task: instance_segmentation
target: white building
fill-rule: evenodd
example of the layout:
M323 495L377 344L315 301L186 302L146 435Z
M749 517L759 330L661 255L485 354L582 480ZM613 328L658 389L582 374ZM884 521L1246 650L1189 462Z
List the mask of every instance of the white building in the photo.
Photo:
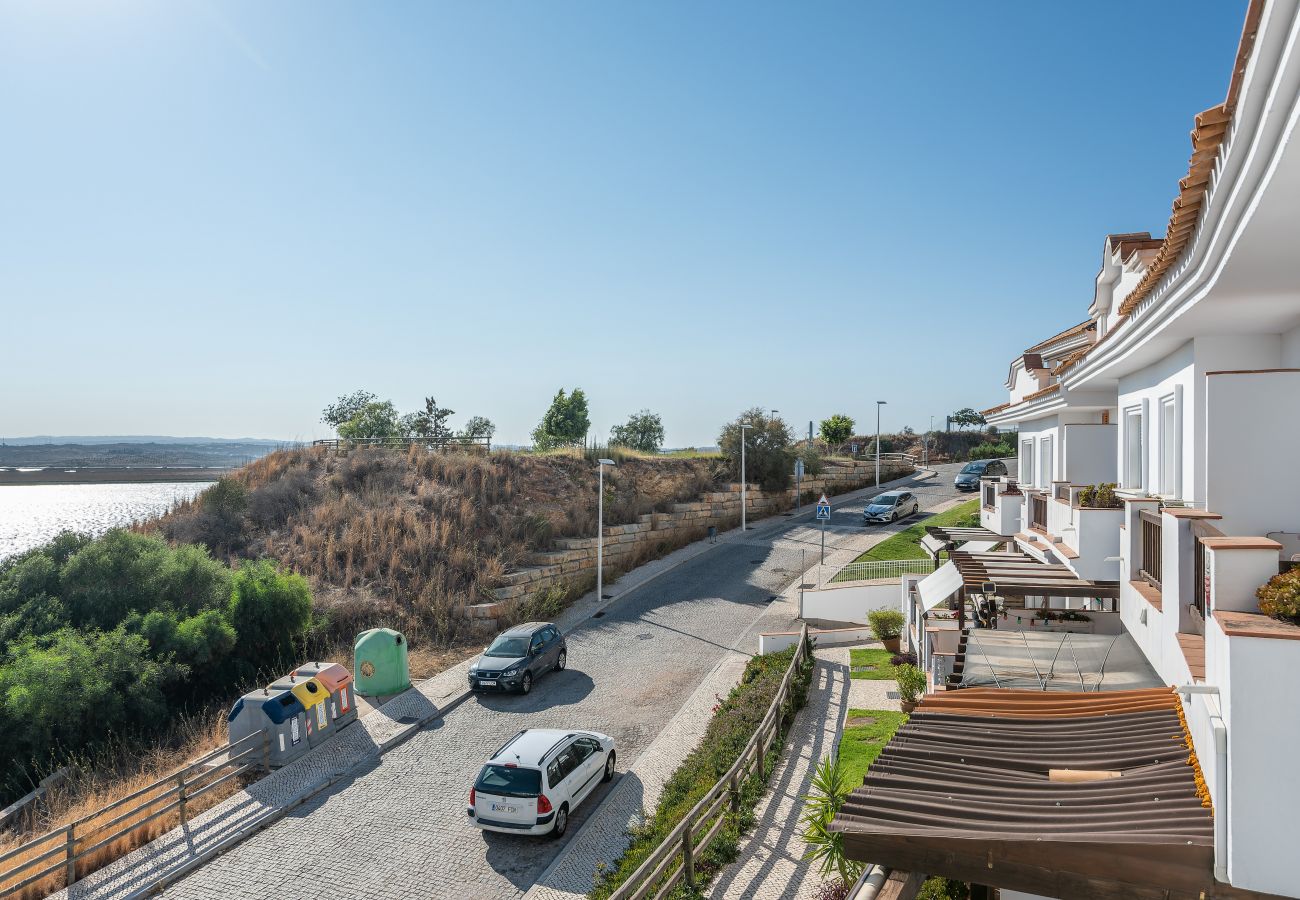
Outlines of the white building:
M990 424L1019 429L1018 476L984 484L982 523L1042 561L1064 564L1085 579L1120 581L1119 618L1167 685L1195 685L1183 708L1214 808L1216 882L1236 888L1300 897L1300 867L1291 855L1300 800L1300 775L1289 763L1300 749L1300 627L1261 616L1254 592L1300 550L1300 472L1292 462L1300 442L1300 142L1293 134L1300 115L1300 0L1252 1L1225 103L1197 116L1189 171L1181 181L1166 236L1107 235L1087 320L1025 351L1012 361L1006 385L1009 402L985 412ZM1116 508L1093 508L1080 500L1084 486L1115 482L1121 500Z

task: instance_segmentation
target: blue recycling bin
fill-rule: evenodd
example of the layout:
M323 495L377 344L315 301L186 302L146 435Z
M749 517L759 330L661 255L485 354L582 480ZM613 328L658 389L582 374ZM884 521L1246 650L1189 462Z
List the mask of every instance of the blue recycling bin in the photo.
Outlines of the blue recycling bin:
M295 695L289 690L265 688L244 695L234 704L228 716L228 739L231 744L260 731L267 730L270 734L269 762L273 768L282 766L302 755L310 746L307 734L307 712ZM241 747L240 752L249 748Z

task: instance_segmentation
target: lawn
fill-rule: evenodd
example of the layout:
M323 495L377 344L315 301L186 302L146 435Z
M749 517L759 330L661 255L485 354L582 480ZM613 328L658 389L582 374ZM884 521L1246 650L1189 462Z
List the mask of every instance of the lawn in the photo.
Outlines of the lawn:
M943 512L925 518L901 532L886 539L859 556L854 562L908 559L924 559L928 556L919 544L926 533L925 526L979 527L979 499L973 499Z
M894 653L881 649L856 648L850 650L850 658L851 678L862 680L894 680L894 668L890 661ZM861 667L875 667L868 670L858 671Z
M850 709L839 747L839 758L843 762L851 785L860 785L868 769L898 728L908 720L907 714L895 711Z

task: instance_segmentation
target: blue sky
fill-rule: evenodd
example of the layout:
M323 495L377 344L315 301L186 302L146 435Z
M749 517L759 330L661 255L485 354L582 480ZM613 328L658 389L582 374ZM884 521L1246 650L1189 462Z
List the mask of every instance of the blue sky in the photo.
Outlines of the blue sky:
M459 413L493 418L500 442L524 441L558 387L586 389L598 433L643 406L662 414L671 446L713 443L720 423L751 405L776 408L794 424L842 411L874 425L873 400L886 398L886 430L1004 401L1005 364L1017 350L1084 318L1107 231L1163 230L1178 178L1185 174L1193 114L1223 100L1246 2L955 3L220 2L216 0L0 1L0 172L0 341L5 357L0 434L166 433L291 438L326 436L318 411L338 395L362 386L411 410L429 393Z

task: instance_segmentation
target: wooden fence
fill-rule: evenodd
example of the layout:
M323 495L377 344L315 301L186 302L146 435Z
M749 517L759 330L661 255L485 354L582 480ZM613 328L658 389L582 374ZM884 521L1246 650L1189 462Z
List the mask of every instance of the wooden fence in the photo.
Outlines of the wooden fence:
M786 707L795 674L808 657L808 627L805 623L802 628L795 653L764 719L733 765L647 858L611 896L609 900L642 900L649 897L662 900L683 883L694 890L696 885L694 860L705 852L729 819L739 814L742 786L751 775L763 779L766 753L781 737L785 723Z
M62 874L62 886L72 885L85 867L78 864L92 855L106 855L114 843L129 838L132 834L164 816L177 812L181 826L188 822L188 803L253 769L269 771L270 732L260 731L205 755L174 772L71 823L25 843L0 855L0 896L10 896L45 879ZM100 859L96 869L109 860Z

